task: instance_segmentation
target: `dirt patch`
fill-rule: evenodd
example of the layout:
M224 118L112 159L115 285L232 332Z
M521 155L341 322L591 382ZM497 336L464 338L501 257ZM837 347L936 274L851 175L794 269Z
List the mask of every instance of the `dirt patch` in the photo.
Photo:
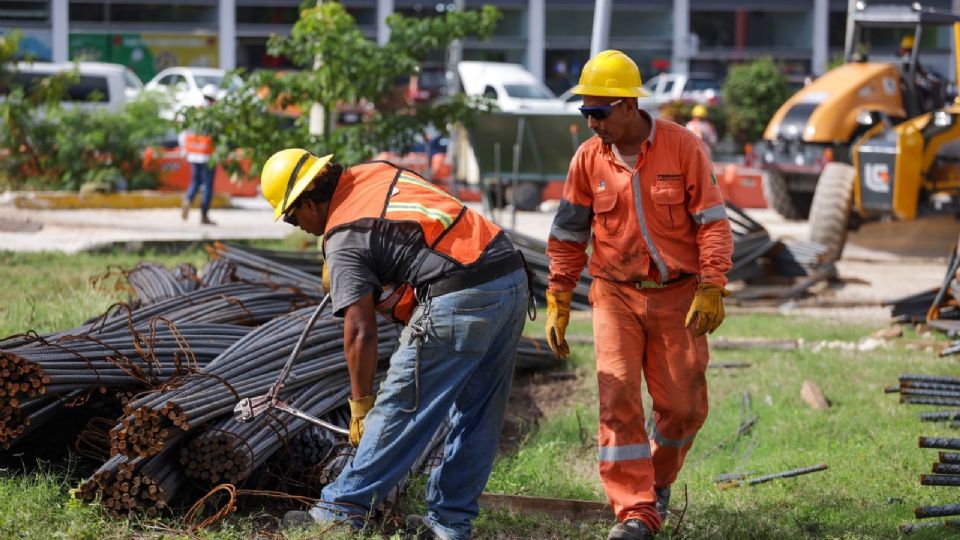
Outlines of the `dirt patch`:
M542 419L570 406L571 403L584 402L589 394L586 378L587 374L585 370L579 370L540 372L529 374L520 374L514 377L499 446L500 453L505 453L515 450L527 435L538 428Z

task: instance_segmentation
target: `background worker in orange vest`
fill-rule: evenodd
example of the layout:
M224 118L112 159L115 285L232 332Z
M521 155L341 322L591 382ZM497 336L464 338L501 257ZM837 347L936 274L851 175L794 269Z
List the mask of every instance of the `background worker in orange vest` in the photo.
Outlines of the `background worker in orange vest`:
M702 140L707 148L709 155L717 143L718 139L716 131L713 125L707 118L707 109L705 105L701 104L696 104L691 111L692 118L685 126Z
M324 235L323 246L334 315L344 317L344 349L351 381L351 443L357 447L355 456L336 480L323 489L320 502L308 512L289 511L284 520L288 526L317 521L345 521L359 527L408 471L442 424L449 424L442 464L431 473L426 495L428 511L425 516L409 516L407 525L422 536L457 540L470 538L479 499L491 470L507 403L517 348L530 295L523 259L500 228L414 173L385 162L374 162L345 169L327 156L319 159L301 148L278 151L265 164L261 178L262 193L275 209L275 217L315 235ZM376 398L373 393L377 359L377 310L406 325Z
M694 134L673 122L654 119L638 107L636 97L646 95L636 63L620 51L603 51L587 63L573 92L584 96L581 110L596 135L582 144L573 157L547 247L550 264L546 334L551 347L560 358L570 353L564 337L574 287L587 258L586 247L593 233L589 270L594 279L590 290L600 402L599 469L601 480L619 523L609 532L608 539L645 539L659 531L667 511L671 487L708 412L705 372L709 358L705 334L716 329L724 319L722 297L727 295L725 274L731 267L732 237L723 202L703 144ZM647 433L640 391L643 376L653 402L652 429Z
M201 203L201 224L210 225L216 225L209 218L208 214L212 199L215 168L209 163L214 150L213 137L209 134L196 132L189 130L185 130L177 137L181 153L191 167L191 181L182 203L181 216L184 221L188 219L189 210L198 191L202 186L203 192ZM219 91L214 84L206 84L201 91L208 106L215 102Z

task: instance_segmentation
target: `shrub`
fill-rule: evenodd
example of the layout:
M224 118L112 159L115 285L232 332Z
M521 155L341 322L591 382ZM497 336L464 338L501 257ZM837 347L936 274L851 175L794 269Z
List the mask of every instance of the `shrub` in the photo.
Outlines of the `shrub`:
M740 144L759 140L769 120L790 95L790 91L786 77L772 59L765 57L748 63L732 67L722 86L722 92L727 115L727 128Z
M65 109L60 105L68 87L77 77L76 70L47 77L28 88L16 81L16 55L19 32L0 37L0 113L5 129L0 131L0 187L14 189L57 189L76 190L86 182L109 183L121 187L147 188L156 186L156 174L142 168L142 151L150 144L155 143L172 130L172 124L159 118L159 104L151 96L144 96L133 101L121 113L98 110Z

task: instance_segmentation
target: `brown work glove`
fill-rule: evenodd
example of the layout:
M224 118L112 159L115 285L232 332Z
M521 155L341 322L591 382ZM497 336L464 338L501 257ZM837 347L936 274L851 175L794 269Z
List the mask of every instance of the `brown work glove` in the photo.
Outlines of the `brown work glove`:
M573 295L572 291L564 292L556 292L548 289L546 293L547 303L546 338L551 349L558 358L563 359L569 355L569 347L565 339L565 331L569 322L570 309Z
M348 399L351 412L350 430L349 439L352 446L357 447L363 434L365 417L374 406L375 400L375 396L367 396L356 400Z
M729 291L718 285L710 283L702 283L698 287L685 320L685 326L690 327L695 321L694 335L699 337L707 333L711 333L719 327L725 317L722 298L730 295Z
M330 271L330 265L326 262L324 262L322 273L322 286L326 294L329 294L331 292Z

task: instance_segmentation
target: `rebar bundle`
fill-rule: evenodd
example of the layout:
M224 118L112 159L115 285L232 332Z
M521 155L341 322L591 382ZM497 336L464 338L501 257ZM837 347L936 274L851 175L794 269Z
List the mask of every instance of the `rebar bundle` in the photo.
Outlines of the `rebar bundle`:
M64 403L59 397L80 392L102 391L106 388L119 388L140 390L157 385L169 378L198 370L249 332L248 328L234 325L188 324L181 327L153 325L149 327L101 334L95 338L88 335L65 335L51 341L39 339L34 343L10 351L0 352L0 446L9 447L31 426L35 427Z
M78 494L80 499L91 504L99 498L101 506L113 514L121 516L131 516L140 512L152 518L168 507L175 496L186 484L187 479L177 465L174 451L168 451L148 459L138 458L131 460L122 455L112 457L81 485Z
M238 484L244 481L273 454L309 424L300 418L272 412L247 423L242 423L229 416L223 418L181 448L180 462L189 478L213 485L223 482ZM291 405L311 416L320 417L345 403L349 393L349 378L345 371L322 379L305 388L292 400Z
M213 257L230 261L236 265L234 274L238 280L293 287L306 291L318 292L322 290L321 273L312 274L289 265L280 263L246 248L216 242L206 248L208 253ZM315 264L308 267L315 270ZM322 271L322 262L319 269Z
M159 451L165 447L164 441L182 431L189 430L231 413L239 398L263 395L275 381L283 365L300 335L313 308L307 308L273 320L246 335L204 368L201 372L185 377L178 387L144 396L128 405L127 414L111 433L112 451L134 457ZM326 317L319 320L307 337L300 355L301 361L294 367L285 385L283 397L287 397L296 389L309 385L325 377L346 372L346 363L343 357L342 330L339 321L329 318L329 310ZM388 358L396 345L396 326L381 319L378 347L380 360Z

